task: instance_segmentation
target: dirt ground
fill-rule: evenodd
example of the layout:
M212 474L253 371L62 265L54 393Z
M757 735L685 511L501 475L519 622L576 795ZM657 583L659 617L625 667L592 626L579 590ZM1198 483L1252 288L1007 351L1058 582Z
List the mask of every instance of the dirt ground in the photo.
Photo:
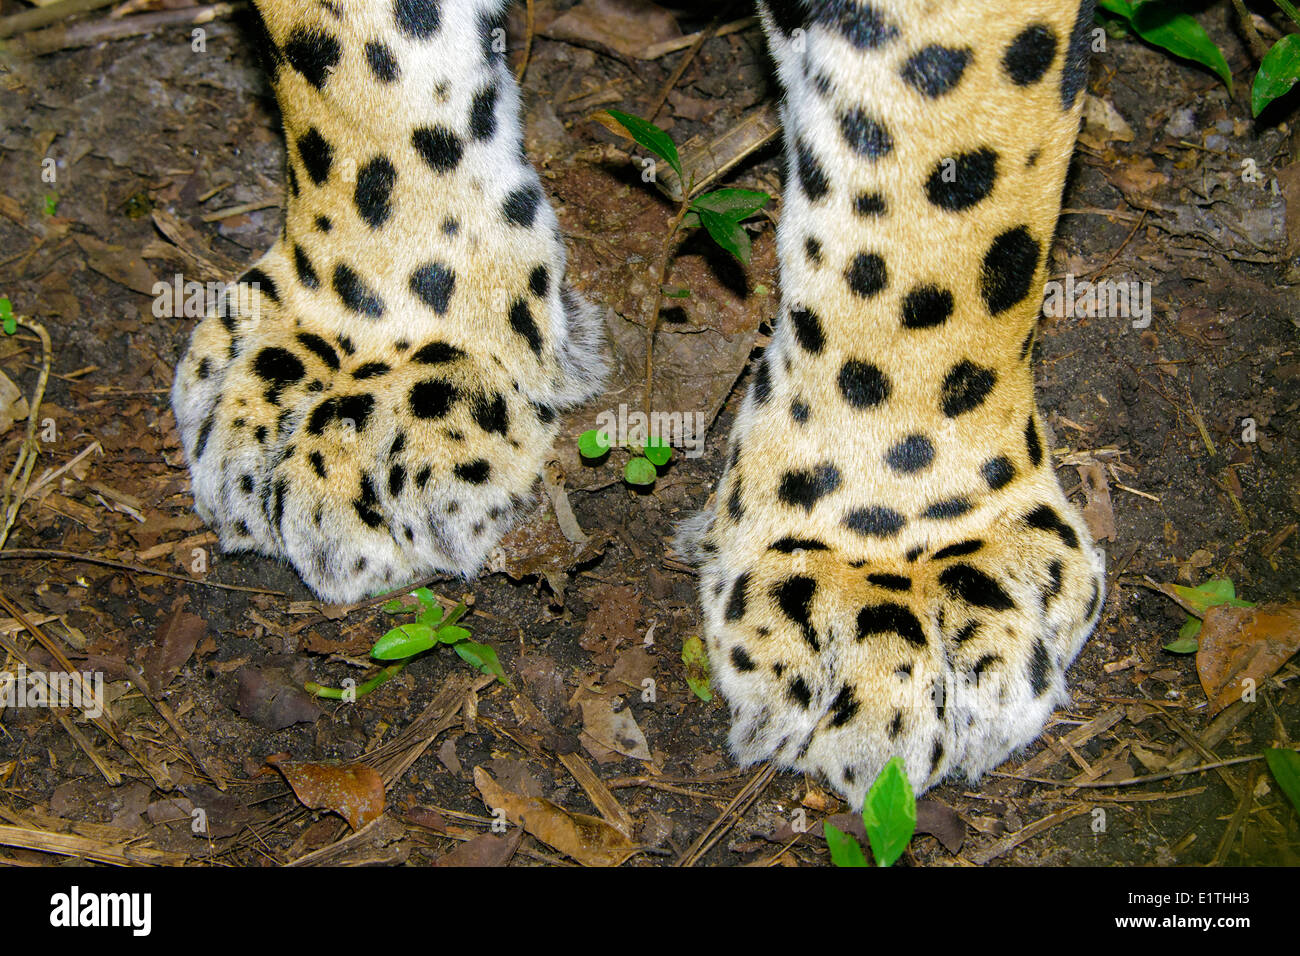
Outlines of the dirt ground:
M709 27L700 15L669 9L608 37L568 0L541 4L524 80L529 146L569 237L572 282L608 311L621 386L569 418L543 509L508 538L491 571L473 582L433 581L439 598L473 602L464 625L497 651L509 684L482 677L448 648L434 649L355 704L310 698L301 685L366 679L368 647L399 619L378 607L322 608L285 565L221 552L195 513L167 394L195 318L154 315L154 283L227 278L259 257L280 229L283 151L274 99L252 49L253 13L242 8L206 23L200 52L189 24L0 63L0 293L48 328L54 350L33 482L0 558L2 670L57 668L58 656L103 677L107 709L97 723L67 709L0 708L0 821L36 835L0 848L0 863L54 863L52 833L78 838L63 854L87 860L266 866L307 856L318 862L553 864L608 861L626 843L641 847L624 865L828 865L820 821L848 809L808 778L733 767L725 751L726 707L690 689L681 648L701 628L692 575L670 549L673 524L710 497L748 365L765 343L778 302L772 219L757 220L747 269L693 237L674 260L667 284L692 290L665 314L655 353L665 407L702 409L710 426L700 457L678 456L649 493L619 481L623 458L584 465L572 443L598 412L639 397L640 340L671 204L639 177L641 152L591 118L607 106L646 116L669 89L655 118L681 145L745 128L756 143L722 182L780 194L780 148L768 129L776 86L755 23L649 59L645 47ZM1156 586L1227 578L1251 602L1295 603L1298 583L1300 142L1292 98L1254 122L1247 103L1254 66L1225 3L1201 18L1227 52L1237 86L1125 37L1110 37L1091 65L1088 111L1051 260L1052 275L1149 283L1151 317L1047 315L1041 324L1034 369L1062 481L1108 549L1109 589L1100 626L1069 673L1073 701L1026 752L974 785L953 781L927 793L905 865L1171 865L1300 863L1300 822L1261 760L1231 761L1300 739L1300 667L1278 660L1254 699L1212 715L1193 655L1165 651L1188 615ZM267 758L366 765L382 778L388 810L357 838L337 814L306 809ZM543 812L557 829L588 813L579 845L493 826L483 786L562 807ZM30 397L41 365L41 343L27 331L0 339L0 369ZM554 501L567 501L587 541L572 543L557 525ZM7 473L23 439L24 421L0 435L0 461ZM523 16L510 20L512 63L524 56ZM27 6L0 0L0 17Z

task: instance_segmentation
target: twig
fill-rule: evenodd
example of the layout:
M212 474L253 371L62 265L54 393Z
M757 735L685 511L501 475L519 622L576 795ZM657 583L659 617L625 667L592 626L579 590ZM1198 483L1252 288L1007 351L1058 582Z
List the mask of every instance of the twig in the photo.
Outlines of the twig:
M648 420L651 414L654 369L653 364L653 344L659 320L662 302L664 297L663 288L669 262L672 257L675 237L682 222L690 206L689 190L684 190L684 196L677 212L670 224L669 233L665 241L664 249L657 269L655 285L653 289L654 303L652 313L646 327L646 360L644 402L644 410Z
M707 29L697 34L696 39L663 85L645 119L652 122L662 108L668 96L704 44L715 35L721 24L721 16L714 18Z
M719 816L705 830L674 865L681 867L690 867L722 837L766 788L776 774L777 768L769 762L761 768L736 795Z
M523 56L519 64L516 68L515 75L516 82L522 83L525 72L529 62L534 38L535 26L535 9L534 0L526 0L525 27L525 46Z
M1198 765L1193 767L1114 781L1088 781L1084 782L1027 776L991 771L989 775L1056 786L1085 789L1108 788L1139 785L1202 772L1209 770L1265 759L1264 753L1247 756ZM1300 751L1299 745L1285 749Z
M263 588L222 584L146 566L117 561L97 556L66 551L29 548L17 548L0 551L0 559L35 560L64 560L96 564L133 572L159 576L198 585L231 591L264 594L279 597L285 597L285 593Z
M0 497L0 515L4 521L0 528L0 550L4 546L24 498L39 449L36 433L39 416L38 411L48 380L52 359L52 347L49 335L43 325L27 316L17 316L15 321L36 333L42 343L42 365L32 400L29 404L27 433L20 447L13 468L6 479Z
M114 20L105 18L55 27L28 34L12 43L14 53L35 56L151 33L167 27L179 25L201 25L227 16L246 7L246 3L218 3L212 5L154 12Z
M40 28L63 19L110 5L118 0L63 0L59 2L18 13L0 20L0 38L6 38L26 31Z

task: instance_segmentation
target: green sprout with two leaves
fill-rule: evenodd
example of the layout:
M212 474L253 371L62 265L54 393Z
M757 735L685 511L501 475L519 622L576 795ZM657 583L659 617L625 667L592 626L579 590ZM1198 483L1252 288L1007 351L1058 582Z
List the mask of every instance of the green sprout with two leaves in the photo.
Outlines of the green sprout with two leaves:
M397 625L382 636L371 649L370 656L379 661L394 661L352 691L340 688L326 687L314 682L305 683L305 691L320 698L338 700L355 700L371 692L398 674L416 656L434 647L447 644L465 661L483 673L496 676L503 684L509 684L493 647L473 641L469 630L457 623L468 611L468 607L462 600L446 613L431 591L425 586L410 592L417 602L414 608L418 612L415 621ZM382 604L382 610L389 614L402 614L413 610L412 605L399 598Z
M656 269L654 305L646 326L644 409L646 416L650 417L654 375L653 343L664 298L684 299L690 296L689 289L668 290L663 287L679 233L684 230L703 227L716 244L744 264L750 262L751 240L742 223L759 213L772 199L767 192L737 188L726 188L704 191L687 178L676 144L666 132L650 121L610 108L608 115L625 129L634 141L668 164L677 176L682 188L677 210L670 222ZM625 479L630 485L653 485L657 468L667 464L672 450L660 439L653 438L625 465ZM609 436L592 429L580 437L579 448L585 458L601 458L610 448Z
M656 481L659 468L667 465L672 455L672 447L659 437L653 435L641 446L631 446L634 452L625 464L624 479L628 484L636 486L651 486ZM580 434L578 441L579 452L585 459L598 460L608 454L613 442L604 430L592 429Z
M1199 648L1199 634L1202 627L1202 619L1209 608L1222 605L1245 608L1254 607L1254 603L1236 598L1234 583L1229 579L1214 579L1194 588L1171 584L1172 591L1182 600L1184 608L1188 610L1188 617L1179 632L1177 640L1165 645L1163 649L1172 653L1187 654L1195 653Z
M862 809L863 825L877 866L889 867L902 855L915 832L917 821L915 797L901 758L895 756L884 767L870 788ZM824 833L833 864L838 867L865 867L869 865L864 850L855 838L829 823L823 823Z
M1098 20L1104 25L1113 25L1130 31L1149 44L1207 67L1222 79L1231 94L1233 86L1231 73L1223 52L1191 15L1178 9L1174 0L1098 0ZM1242 0L1232 0L1253 55L1260 61L1252 86L1251 101L1252 115L1257 116L1275 100L1288 93L1300 79L1300 33L1283 34L1270 48L1259 34ZM1300 10L1289 0L1274 0L1275 5L1300 27Z

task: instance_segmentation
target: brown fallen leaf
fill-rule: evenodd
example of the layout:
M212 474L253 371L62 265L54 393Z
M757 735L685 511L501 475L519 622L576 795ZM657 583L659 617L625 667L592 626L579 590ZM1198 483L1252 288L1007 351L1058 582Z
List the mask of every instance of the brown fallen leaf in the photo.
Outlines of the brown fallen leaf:
M503 811L509 821L558 851L587 866L619 866L641 848L604 820L588 815L570 812L545 799L524 797L503 789L481 766L474 769L474 781L489 809Z
M383 780L376 770L363 764L331 765L306 762L276 760L270 764L282 773L300 801L311 809L325 809L344 817L355 832L383 814L386 804Z
M1263 605L1253 608L1240 608L1222 605L1209 608L1203 619L1196 661L1198 673L1213 716L1242 697L1243 682L1250 678L1256 687L1277 671L1300 647L1300 603Z
M503 867L507 864L519 847L524 831L518 828L504 835L483 834L475 837L435 861L433 865L437 867Z
M649 761L651 757L646 738L627 707L615 713L609 699L603 696L590 695L582 698L580 702L583 716L583 730L580 738L586 746L589 740L597 744L595 748L587 747L596 759L601 760L601 751L612 751L638 760Z
M593 43L616 51L628 57L634 57L653 44L680 37L681 31L671 13L648 0L583 0L539 31L550 38L587 45Z
M191 656L206 631L206 623L201 617L187 612L177 605L159 627L155 635L153 645L144 653L142 665L143 676L151 692L156 696L162 693Z
M1109 482L1103 465L1096 460L1076 466L1087 501L1082 514L1094 540L1113 540L1116 533L1115 522L1109 490Z

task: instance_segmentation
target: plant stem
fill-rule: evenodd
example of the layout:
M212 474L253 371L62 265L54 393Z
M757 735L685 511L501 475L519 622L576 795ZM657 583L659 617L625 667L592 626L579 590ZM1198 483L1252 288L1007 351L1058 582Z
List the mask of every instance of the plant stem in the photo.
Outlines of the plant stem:
M1244 0L1231 0L1233 6L1241 24L1252 53L1256 60L1261 60L1268 50L1268 46L1263 40L1256 29L1249 13L1245 6Z
M683 200L677 212L670 224L670 228L659 263L654 288L655 295L652 313L647 325L646 338L646 365L644 399L644 411L649 421L651 411L651 403L653 387L653 344L658 324L662 301L664 297L663 288L669 262L672 256L675 237L682 221L689 210L690 201L689 192Z
M385 667L373 677L355 689L355 699L358 700L389 680L404 669L408 661L405 660ZM304 686L306 692L322 699L342 700L345 692L339 688L326 687L314 682L307 682Z
M1285 12L1296 24L1300 25L1300 10L1287 0L1274 0L1277 6Z

